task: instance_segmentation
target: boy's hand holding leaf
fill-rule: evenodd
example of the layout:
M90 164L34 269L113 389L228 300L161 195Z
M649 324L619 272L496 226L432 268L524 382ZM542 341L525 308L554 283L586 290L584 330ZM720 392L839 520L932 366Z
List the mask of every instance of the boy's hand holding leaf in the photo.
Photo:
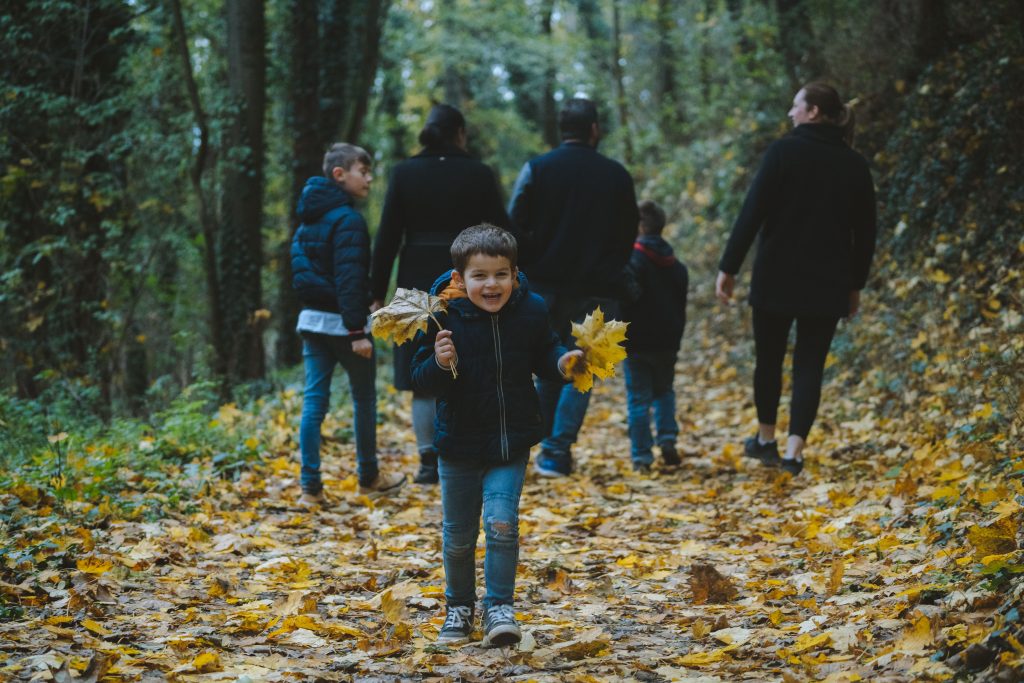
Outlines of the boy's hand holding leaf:
M564 375L572 378L573 386L583 394L593 388L594 376L605 379L614 375L616 365L626 357L626 352L621 343L625 341L628 323L612 320L605 323L603 311L598 307L580 323L572 323L572 333L577 345L582 351L581 355L566 354L565 359Z
M436 336L434 346L436 360L439 366L454 373L454 369L457 362L457 353L452 338L452 332L449 330L440 330Z

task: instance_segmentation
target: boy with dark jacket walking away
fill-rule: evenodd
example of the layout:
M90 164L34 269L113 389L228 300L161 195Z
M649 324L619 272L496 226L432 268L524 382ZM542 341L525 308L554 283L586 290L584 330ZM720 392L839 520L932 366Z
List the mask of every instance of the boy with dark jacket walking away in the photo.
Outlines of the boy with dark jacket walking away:
M569 355L582 355L581 351L567 352L549 325L547 307L539 296L530 292L526 279L517 270L517 243L510 233L492 225L479 225L463 230L450 246L454 269L437 279L431 291L435 294L451 287L465 296L451 297L439 331L434 324L421 339L411 367L414 389L437 398L434 444L438 451L443 517L443 557L446 580L447 617L436 642L444 644L467 643L472 632L475 607L475 550L482 511L485 531L483 646L514 646L522 637L512 609L519 548L518 507L530 449L544 437L537 394L531 375L564 382L564 367Z
M353 404L359 490L370 497L393 492L405 483L405 475L379 473L376 451L376 415L375 364L372 339L366 334L370 300L368 272L370 253L368 229L362 216L353 207L353 199L366 199L372 179L370 171L371 159L365 150L350 144L336 143L326 152L323 165L324 177L309 178L296 208L301 222L290 247L294 287L302 307L296 328L304 340L305 387L300 432L302 502L310 505L324 503L320 466L320 429L329 405L331 379L336 365L341 363L348 375Z
M688 269L674 257L672 247L660 236L665 224L665 212L653 201L645 200L639 204L639 233L626 272L630 301L624 306L624 317L629 323L626 345L625 377L628 399L628 423L631 442L631 458L634 471L649 472L653 462L650 416L653 407L657 441L664 466L675 466L681 463L674 444L679 431L675 416L674 368L685 326L688 282Z

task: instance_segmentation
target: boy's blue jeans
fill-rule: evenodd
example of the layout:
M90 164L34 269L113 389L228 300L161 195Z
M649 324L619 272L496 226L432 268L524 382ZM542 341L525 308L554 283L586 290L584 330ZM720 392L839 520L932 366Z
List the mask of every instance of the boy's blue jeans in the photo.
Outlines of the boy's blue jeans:
M653 410L658 444L675 444L679 431L675 416L675 394L673 388L674 370L677 353L673 351L630 352L624 363L628 406L628 426L631 443L631 459L634 465L650 465L653 461L653 442L650 424L651 407Z
M474 606L476 597L475 553L482 511L486 543L484 566L485 597L483 601L485 610L494 605L513 603L519 552L518 516L519 502L525 476L527 457L505 464L492 466L452 461L443 457L438 460L443 514L443 557L446 580L446 598L448 606Z
M302 461L300 481L303 492L318 493L322 490L320 464L321 426L329 406L331 382L335 366L339 364L346 370L353 401L354 425L358 476L361 484L368 485L378 476L378 466L376 452L376 413L375 358L365 359L354 353L348 338L305 332L302 334L305 372L305 386L299 438Z

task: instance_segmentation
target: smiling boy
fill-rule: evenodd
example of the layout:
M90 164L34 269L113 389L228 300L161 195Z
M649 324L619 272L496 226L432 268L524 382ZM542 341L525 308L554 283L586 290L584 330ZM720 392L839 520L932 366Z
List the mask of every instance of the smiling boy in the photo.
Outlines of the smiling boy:
M544 437L538 399L531 375L564 381L563 371L569 355L581 355L580 351L567 352L549 326L547 309L542 299L529 291L527 280L517 269L517 244L512 234L492 225L480 225L465 229L450 246L454 269L437 279L431 291L435 294L452 286L466 296L452 298L442 321L445 329L430 328L420 339L411 370L414 388L437 398L435 445L438 451L443 514L443 556L446 580L447 616L437 641L446 645L467 642L472 632L476 598L475 575L475 550L482 511L485 533L483 646L514 646L522 637L512 609L518 557L518 508L530 448ZM459 370L455 378L450 370L454 365Z

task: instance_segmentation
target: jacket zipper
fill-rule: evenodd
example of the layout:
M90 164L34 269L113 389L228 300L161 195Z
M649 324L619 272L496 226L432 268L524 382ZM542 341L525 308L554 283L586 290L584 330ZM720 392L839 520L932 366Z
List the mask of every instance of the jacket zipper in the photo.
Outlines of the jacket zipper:
M507 434L507 426L505 405L505 401L503 391L503 373L501 347L498 322L498 316L495 315L491 317L492 323L492 329L497 367L497 391L500 415L499 413L500 436L502 456L502 460L509 461L509 452Z

